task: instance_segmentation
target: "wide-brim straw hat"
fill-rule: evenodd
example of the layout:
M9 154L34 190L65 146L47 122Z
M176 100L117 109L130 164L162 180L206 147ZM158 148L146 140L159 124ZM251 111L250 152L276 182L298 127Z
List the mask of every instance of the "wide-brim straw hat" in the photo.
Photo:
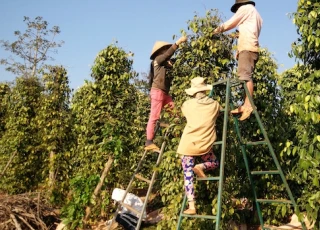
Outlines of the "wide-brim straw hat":
M236 0L235 4L231 7L231 10L234 14L235 13L238 6L240 5L249 4L253 4L255 7L255 3L254 1L246 0Z
M163 48L165 47L170 48L168 47L172 46L172 44L167 42L161 41L156 41L153 47L150 58L152 61L156 56L158 51Z
M298 216L295 214L293 214L291 218L291 219L290 223L277 227L280 229L302 229L302 225L300 221L299 220ZM314 223L315 222L311 223L306 216L305 214L304 217L304 222L306 226L307 229L313 229L314 227Z
M207 91L208 91L212 89L212 85L205 84L204 81L205 79L201 77L197 77L191 80L191 87L185 90L185 91L187 94L192 96L198 92Z

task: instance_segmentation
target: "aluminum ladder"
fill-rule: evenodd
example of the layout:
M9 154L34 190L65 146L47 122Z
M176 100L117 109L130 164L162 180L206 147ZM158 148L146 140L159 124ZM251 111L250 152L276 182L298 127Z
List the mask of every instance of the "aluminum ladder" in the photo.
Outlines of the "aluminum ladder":
M165 133L163 137L163 141L161 145L160 151L145 150L132 176L122 199L118 204L116 211L112 220L108 228L108 230L110 230L114 221L115 221L116 217L123 207L127 209L138 216L139 217L137 225L135 229L138 230L140 229L143 219L143 213L145 213L149 197L151 193L158 171L159 170L153 170L152 174L151 179L144 178L144 177L139 174L139 171L143 165L143 164L148 153L158 153L158 155L156 163L154 168L158 168L159 164L160 165L163 153L166 146L167 137L168 137L170 130L172 126L170 126L167 124L162 123L158 121L156 124L155 133L156 134L160 129L160 127L166 128ZM124 203L126 196L130 191L132 187L132 185L135 180L136 179L143 181L149 184L148 188L147 193L144 200L142 210L141 212L135 209L129 205Z

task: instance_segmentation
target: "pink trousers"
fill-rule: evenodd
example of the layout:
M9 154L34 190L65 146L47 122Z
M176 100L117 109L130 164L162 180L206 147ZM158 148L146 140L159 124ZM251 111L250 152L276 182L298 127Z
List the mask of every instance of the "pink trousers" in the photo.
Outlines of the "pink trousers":
M167 94L161 90L160 89L152 88L150 92L151 105L151 109L149 119L147 126L146 135L147 133L147 140L153 140L154 136L154 131L157 120L159 120L161 112L164 106L168 105L170 109L171 108L174 108L174 104L170 95Z

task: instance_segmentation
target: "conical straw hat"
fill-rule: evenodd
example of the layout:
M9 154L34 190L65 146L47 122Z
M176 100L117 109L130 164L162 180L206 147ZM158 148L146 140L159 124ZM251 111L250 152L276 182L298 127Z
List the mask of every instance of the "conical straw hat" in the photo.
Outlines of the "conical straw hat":
M173 44L167 43L169 42L160 41L156 41L153 47L150 58L152 61L155 57L157 52L158 51L162 48L168 46L168 48Z

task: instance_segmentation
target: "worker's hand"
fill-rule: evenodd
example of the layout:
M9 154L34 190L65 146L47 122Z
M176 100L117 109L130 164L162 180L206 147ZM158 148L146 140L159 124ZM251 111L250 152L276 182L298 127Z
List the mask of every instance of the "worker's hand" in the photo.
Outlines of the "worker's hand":
M179 38L176 42L177 45L181 45L179 44L183 43L187 41L187 37L185 36L183 36Z
M217 27L213 32L213 35L215 35L223 32L223 28L221 26Z
M239 56L239 51L237 49L235 56L236 60L238 60Z

